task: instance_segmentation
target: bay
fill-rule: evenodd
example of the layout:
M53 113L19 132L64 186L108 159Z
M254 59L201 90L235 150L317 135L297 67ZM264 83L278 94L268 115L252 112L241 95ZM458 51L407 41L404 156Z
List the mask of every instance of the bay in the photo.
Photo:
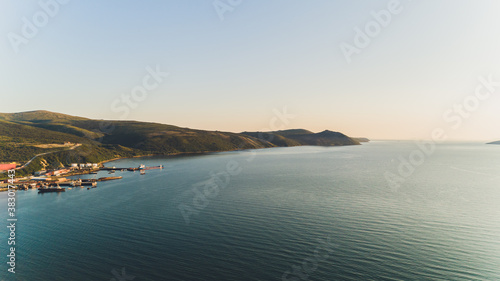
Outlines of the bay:
M148 170L144 176L134 172L115 172L124 179L99 183L95 189L76 188L57 194L37 194L36 190L17 191L16 256L16 275L2 271L0 280L165 280L500 280L500 146L461 142L438 144L433 152L425 155L410 175L402 176L398 171L403 160L419 149L415 142L395 141L376 141L360 146L336 147L302 147L278 148L175 157L151 157L116 160L106 166L128 167L165 165L163 170ZM0 246L3 263L7 262L7 228L2 226ZM1 192L0 198L0 217L7 218L7 192ZM397 187L391 186L386 178L388 172L404 179ZM96 177L108 176L107 172L101 171Z

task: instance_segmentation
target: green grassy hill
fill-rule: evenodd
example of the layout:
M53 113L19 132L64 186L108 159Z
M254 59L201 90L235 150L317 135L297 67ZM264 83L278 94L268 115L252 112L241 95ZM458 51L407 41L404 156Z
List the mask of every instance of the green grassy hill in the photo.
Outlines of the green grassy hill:
M39 157L24 169L20 170L15 174L21 175L30 174L47 166L46 168L55 168L72 163L77 163L98 162L114 158L123 157L130 157L145 154L141 151L120 146L108 145L103 144L91 138L83 137L79 135L42 128L38 127L38 124L28 125L30 123L21 120L13 121L7 121L0 119L0 162L12 162L25 163L36 155L49 152L50 153ZM38 145L47 144L63 144L69 142L74 144L78 143L83 145L72 150L67 147L43 148ZM51 129L59 129L61 128L55 127Z
M44 110L39 110L35 111L31 111L15 113L0 113L0 118L6 121L10 121L14 122L19 121L28 121L36 123L49 122L55 122L55 121L64 123L73 121L78 120L90 120L90 119L82 117L73 116L60 113L57 113Z

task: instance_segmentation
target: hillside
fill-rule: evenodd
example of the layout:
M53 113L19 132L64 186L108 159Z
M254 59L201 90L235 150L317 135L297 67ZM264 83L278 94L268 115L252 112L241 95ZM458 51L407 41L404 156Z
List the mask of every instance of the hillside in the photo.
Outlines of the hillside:
M0 162L13 162L24 163L37 154L48 152L53 152L42 156L17 174L26 174L43 168L42 163L49 163L48 168L55 168L77 162L99 162L115 158L157 154L171 155L169 154L209 152L243 149L273 147L271 143L263 141L244 135L232 133L195 130L162 124L131 121L112 121L96 120L45 111L32 111L19 113L0 113ZM39 144L61 144L67 142L84 144L73 150L58 148L41 148Z
M80 143L86 140L75 135L58 132L21 124L0 120L0 162L8 162L12 161L23 162L28 160L35 155L41 153L51 151L56 151L56 149L46 149L35 146L41 144L63 143L65 142Z
M41 110L38 111L34 111L15 113L0 113L0 121L4 120L13 123L28 125L29 126L47 129L53 131L65 133L82 137L90 138L94 139L103 136L101 134L71 125L79 121L90 121L91 119L47 111Z
M330 146L353 145L360 145L359 141L351 138L341 133L326 130L319 133L315 133L302 129L294 129L292 130L287 130L268 132L243 132L243 134L268 141L277 146L292 146L307 145Z
M48 168L57 167L77 162L99 162L115 158L148 155L154 154L167 155L183 153L195 153L264 148L278 146L321 145L325 146L340 145L355 145L359 142L341 133L328 131L316 133L301 129L267 132L250 132L238 133L198 130L157 123L132 121L115 121L97 120L46 111L31 111L18 113L0 113L0 162L17 162L24 163L39 153L52 152L39 157L19 174L30 173L41 168L42 163L49 163ZM65 149L60 146L40 146L40 144L61 144L66 142L83 144L73 150Z
M6 121L0 119L0 162L12 162L25 163L36 155L49 152L49 154L40 157L29 165L24 169L15 173L19 175L29 174L35 171L42 169L45 162L49 164L48 168L55 168L75 162L98 162L119 157L129 157L141 155L141 151L120 146L104 145L95 140L68 133L51 130L28 125L23 121L14 122ZM52 147L47 144L62 144L68 142L75 144L83 144L75 150L69 150L68 148Z
M29 121L34 123L53 122L57 119L57 122L71 122L77 120L90 120L90 119L82 117L73 116L60 113L57 113L44 110L39 110L35 111L31 111L15 113L0 113L0 119L7 121Z

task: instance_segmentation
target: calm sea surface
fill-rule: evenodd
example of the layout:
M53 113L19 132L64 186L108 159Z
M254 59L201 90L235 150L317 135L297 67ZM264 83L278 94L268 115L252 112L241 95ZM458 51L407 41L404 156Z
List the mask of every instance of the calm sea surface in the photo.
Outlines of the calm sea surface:
M0 193L0 217L4 226L0 228L1 280L53 281L134 280L231 280L500 280L500 146L466 143L440 144L411 175L402 175L399 187L390 186L385 177L386 171L399 176L400 156L407 159L417 147L414 142L372 142L361 146L339 147L298 147L222 153L184 157L128 159L111 162L107 166L128 167L164 165L165 169L147 171L145 175L131 172L116 172L124 179L99 183L96 189L76 188L60 194L37 194L36 190L17 191L16 274L7 273L7 192ZM100 171L98 177L109 176L107 172Z

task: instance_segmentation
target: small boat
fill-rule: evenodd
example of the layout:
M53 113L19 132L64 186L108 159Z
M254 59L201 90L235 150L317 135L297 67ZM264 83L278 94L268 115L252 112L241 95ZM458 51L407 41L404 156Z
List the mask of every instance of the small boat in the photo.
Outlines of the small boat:
M163 165L158 165L160 166L145 167L144 166L143 170L148 170L159 169L163 169Z

